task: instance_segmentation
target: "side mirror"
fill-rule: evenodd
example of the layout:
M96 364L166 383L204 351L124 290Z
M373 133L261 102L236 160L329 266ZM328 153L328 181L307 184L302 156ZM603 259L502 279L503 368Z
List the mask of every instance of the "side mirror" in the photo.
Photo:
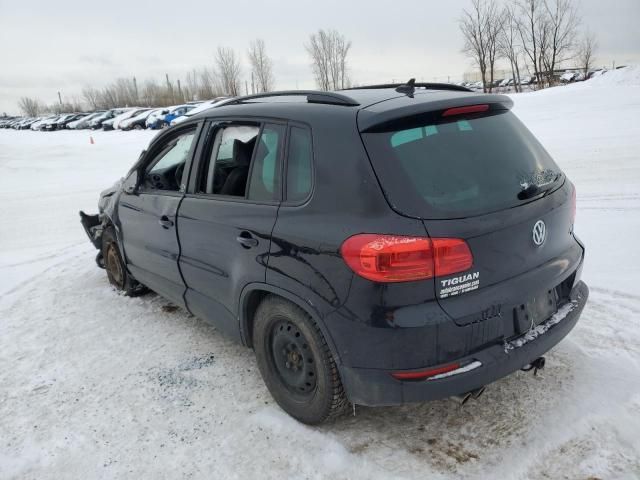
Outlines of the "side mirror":
M139 175L137 170L134 170L127 178L124 183L123 189L124 193L132 195L137 194L138 185L139 179Z

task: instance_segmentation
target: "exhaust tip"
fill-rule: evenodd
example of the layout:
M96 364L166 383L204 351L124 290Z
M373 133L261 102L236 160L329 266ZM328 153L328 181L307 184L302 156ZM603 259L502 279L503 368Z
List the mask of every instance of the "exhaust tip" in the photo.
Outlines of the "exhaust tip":
M466 404L472 397L472 392L466 392L466 393L459 395L455 395L451 397L455 402L462 406Z
M470 392L474 400L476 400L483 394L485 390L485 386L483 386Z

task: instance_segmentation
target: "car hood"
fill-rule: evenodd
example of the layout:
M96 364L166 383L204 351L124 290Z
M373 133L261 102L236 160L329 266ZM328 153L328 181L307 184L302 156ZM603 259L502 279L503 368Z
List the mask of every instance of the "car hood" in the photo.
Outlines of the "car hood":
M119 180L115 182L112 186L102 191L99 198L98 205L100 214L106 213L110 217L111 217L116 201L118 197L116 194L120 192L122 188L124 182L124 178L120 178Z

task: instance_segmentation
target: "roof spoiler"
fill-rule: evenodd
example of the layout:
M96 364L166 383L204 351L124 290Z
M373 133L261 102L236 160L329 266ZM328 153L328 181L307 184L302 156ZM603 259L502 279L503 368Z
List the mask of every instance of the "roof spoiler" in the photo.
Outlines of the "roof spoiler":
M398 93L402 93L407 95L412 96L416 88L422 88L432 90L443 90L467 92L472 92L472 90L462 86L445 83L432 83L416 82L414 77L409 80L409 81L403 84L398 83L382 84L378 84L363 86L349 88L344 90L380 89L395 89Z
M447 98L434 100L425 95L420 95L410 100L405 97L397 97L375 105L371 108L363 108L358 115L358 127L361 132L377 132L397 128L401 124L410 123L417 119L438 122L448 117L452 117L456 110L464 111L466 107L482 106L487 108L476 109L474 113L487 114L500 110L508 110L512 108L514 102L508 96L491 94L475 94L473 95L463 95Z

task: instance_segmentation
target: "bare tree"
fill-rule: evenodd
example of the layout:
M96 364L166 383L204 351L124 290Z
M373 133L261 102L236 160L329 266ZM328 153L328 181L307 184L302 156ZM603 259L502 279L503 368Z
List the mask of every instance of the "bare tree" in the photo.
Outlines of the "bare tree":
M589 72L593 66L595 53L598 47L597 40L593 32L587 31L584 34L578 46L577 55L577 60L583 72L584 79L587 79Z
M542 71L539 51L541 31L545 28L545 20L540 6L541 0L518 0L516 7L518 11L517 23L518 31L521 41L521 45L525 54L529 61L539 86L542 84L542 80L541 73Z
M216 71L216 75L222 90L225 94L233 96L239 96L241 89L241 82L240 78L241 72L241 68L238 57L233 49L225 47L218 47L215 59Z
M261 39L257 39L251 42L248 52L248 56L251 67L252 75L252 89L257 93L273 91L274 79L272 67L272 60L267 56L266 51L265 42Z
M347 40L345 36L334 30L325 30L321 29L317 32L310 35L309 43L305 44L305 48L311 58L313 71L316 78L316 83L321 90L335 90L345 88L349 85L347 57L352 44Z
M494 0L472 0L471 11L463 10L463 15L459 22L459 26L464 38L463 52L475 62L480 71L484 92L491 91L494 78L495 65L498 55L498 40L502 27L502 14Z
M580 23L580 18L574 5L571 0L544 0L544 7L545 13L544 20L546 23L546 32L548 36L548 41L545 49L541 51L543 64L547 73L547 81L549 85L553 84L555 81L554 73L557 67L570 58L576 44L577 30Z
M89 108L93 110L97 109L99 105L99 101L100 93L96 88L89 86L82 89L82 95L83 99Z
M39 115L44 109L44 108L40 101L34 98L22 97L19 101L18 105L20 109L26 116L31 117L35 117Z
M503 26L498 37L498 50L500 56L507 59L510 63L514 88L516 92L521 91L520 80L520 63L521 47L519 41L517 18L513 5L505 6L502 16L503 20Z
M504 17L503 11L498 8L496 3L494 0L490 0L486 5L485 13L486 17L487 61L487 65L489 70L489 92L491 92L493 88L495 68L496 61L500 54L498 41L503 29Z

